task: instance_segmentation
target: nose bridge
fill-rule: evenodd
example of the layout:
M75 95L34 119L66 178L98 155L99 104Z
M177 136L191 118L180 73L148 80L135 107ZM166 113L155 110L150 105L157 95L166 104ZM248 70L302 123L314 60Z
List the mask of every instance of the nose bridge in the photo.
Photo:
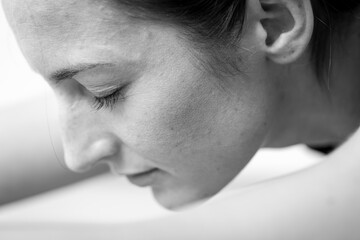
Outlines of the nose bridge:
M77 172L82 172L103 161L107 161L112 158L116 158L120 151L120 141L115 134L110 131L105 125L103 125L99 114L88 109L84 110L72 108L64 109L63 110L60 117L64 150L65 163L70 170Z

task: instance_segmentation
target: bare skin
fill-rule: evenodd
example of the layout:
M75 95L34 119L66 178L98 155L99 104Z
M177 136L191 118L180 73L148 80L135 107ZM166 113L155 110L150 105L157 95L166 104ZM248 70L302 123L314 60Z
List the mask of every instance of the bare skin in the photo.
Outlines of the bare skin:
M266 36L275 35L271 29L262 25L262 19L272 19L261 8L262 1L249 1L245 32L239 50L246 61L246 77L241 74L234 79L227 79L229 83L226 94L212 84L213 77L199 70L185 47L186 43L179 41L176 30L142 23L131 23L121 11L114 15L110 5L96 5L92 0L76 4L72 1L52 2L40 0L32 2L32 11L21 1L3 1L7 14L24 54L32 67L44 76L54 88L62 107L62 134L65 150L66 164L74 170L86 169L100 162L106 162L119 173L128 175L154 168L161 170L149 183L159 203L169 208L176 208L214 195L241 170L259 147L279 147L299 143L314 143L343 142L356 131L359 120L358 68L359 60L358 23L354 23L344 45L349 49L336 48L329 92L320 87L310 61L308 44L311 38L313 18L309 1L275 1L287 8L290 14L279 18L289 31L280 35L271 46L266 44ZM226 238L265 239L358 239L360 217L358 184L360 167L355 146L359 137L358 132L322 164L298 173L245 189L225 202L202 208L180 218L138 226L158 232L156 239L169 239L175 236L188 237L199 234L208 239ZM102 94L105 86L111 88L120 75L125 76L129 79L133 78L129 96L111 111L105 110L94 112L91 106L91 99ZM110 61L113 65L82 72L56 86L50 76L59 69L71 65L94 61L95 57L97 61ZM105 228L115 239L120 230L109 227ZM161 231L165 225L171 228L171 232ZM138 233L129 229L130 235L136 238ZM205 232L198 232L205 225L210 229ZM71 25L72 16L78 25ZM218 228L225 221L224 228ZM185 229L176 229L180 225Z

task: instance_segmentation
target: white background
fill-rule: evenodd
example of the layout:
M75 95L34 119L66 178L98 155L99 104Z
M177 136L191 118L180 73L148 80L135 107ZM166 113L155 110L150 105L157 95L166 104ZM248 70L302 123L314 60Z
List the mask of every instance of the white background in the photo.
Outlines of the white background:
M44 92L47 86L41 78L41 77L33 72L27 64L15 42L13 35L5 19L2 9L0 7L0 68L1 72L0 77L0 107L10 104L20 102L32 96L34 96Z

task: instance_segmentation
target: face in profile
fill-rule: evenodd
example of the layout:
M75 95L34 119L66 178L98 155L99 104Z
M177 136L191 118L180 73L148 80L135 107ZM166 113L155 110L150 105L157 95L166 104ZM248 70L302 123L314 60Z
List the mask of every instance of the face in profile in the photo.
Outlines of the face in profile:
M215 194L237 175L258 149L264 143L276 95L271 84L266 81L265 73L258 69L226 78L219 79L205 70L193 54L192 47L176 28L130 18L121 8L110 1L71 0L51 1L40 0L32 1L20 1L8 0L3 2L5 12L22 51L31 66L44 77L54 90L59 103L61 127L66 166L75 171L86 170L99 163L107 163L116 174L125 175L136 185L150 187L159 203L168 208L175 208L207 198ZM252 58L248 58L249 70L255 62Z

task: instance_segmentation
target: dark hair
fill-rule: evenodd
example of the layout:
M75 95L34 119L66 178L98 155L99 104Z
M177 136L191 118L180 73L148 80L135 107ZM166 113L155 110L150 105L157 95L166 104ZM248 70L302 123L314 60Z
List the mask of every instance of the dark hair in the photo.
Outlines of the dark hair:
M140 18L156 20L166 24L173 24L180 27L185 32L192 42L200 46L206 46L213 53L208 55L213 63L217 63L216 71L219 71L220 62L226 63L227 69L222 68L224 73L228 70L229 62L232 69L237 69L238 56L235 61L231 61L233 51L229 50L234 43L240 38L246 12L246 0L224 0L220 1L214 0L118 0L118 3L126 7L131 13L136 13L136 17ZM354 10L360 5L359 0L311 0L315 17L314 30L311 43L312 49L312 57L315 69L320 79L324 79L325 74L329 73L329 65L331 68L331 59L332 43L336 28L345 20L349 18ZM217 54L220 52L225 52L231 55Z
M209 0L117 0L118 4L124 8L128 12L130 16L136 19L149 20L157 21L161 24L172 25L178 28L195 48L190 48L190 50L195 50L194 54L198 63L209 72L220 77L233 73L238 73L241 65L239 62L240 59L231 47L234 44L241 38L239 37L242 31L246 8L246 0L223 0L219 1Z
M118 0L118 2L124 6L126 6L130 13L134 12L136 13L135 17L140 18L156 20L166 23L171 23L180 26L190 33L196 34L195 38L198 40L211 40L228 42L229 37L237 36L241 31L245 14L245 0L224 0L220 1L208 0L133 0Z
M321 84L330 84L328 80L324 79L330 79L331 75L332 61L332 53L334 45L339 43L335 40L343 35L354 18L356 12L360 6L359 0L312 0L312 5L315 19L314 24L314 31L311 42L312 50L312 59L319 79Z

